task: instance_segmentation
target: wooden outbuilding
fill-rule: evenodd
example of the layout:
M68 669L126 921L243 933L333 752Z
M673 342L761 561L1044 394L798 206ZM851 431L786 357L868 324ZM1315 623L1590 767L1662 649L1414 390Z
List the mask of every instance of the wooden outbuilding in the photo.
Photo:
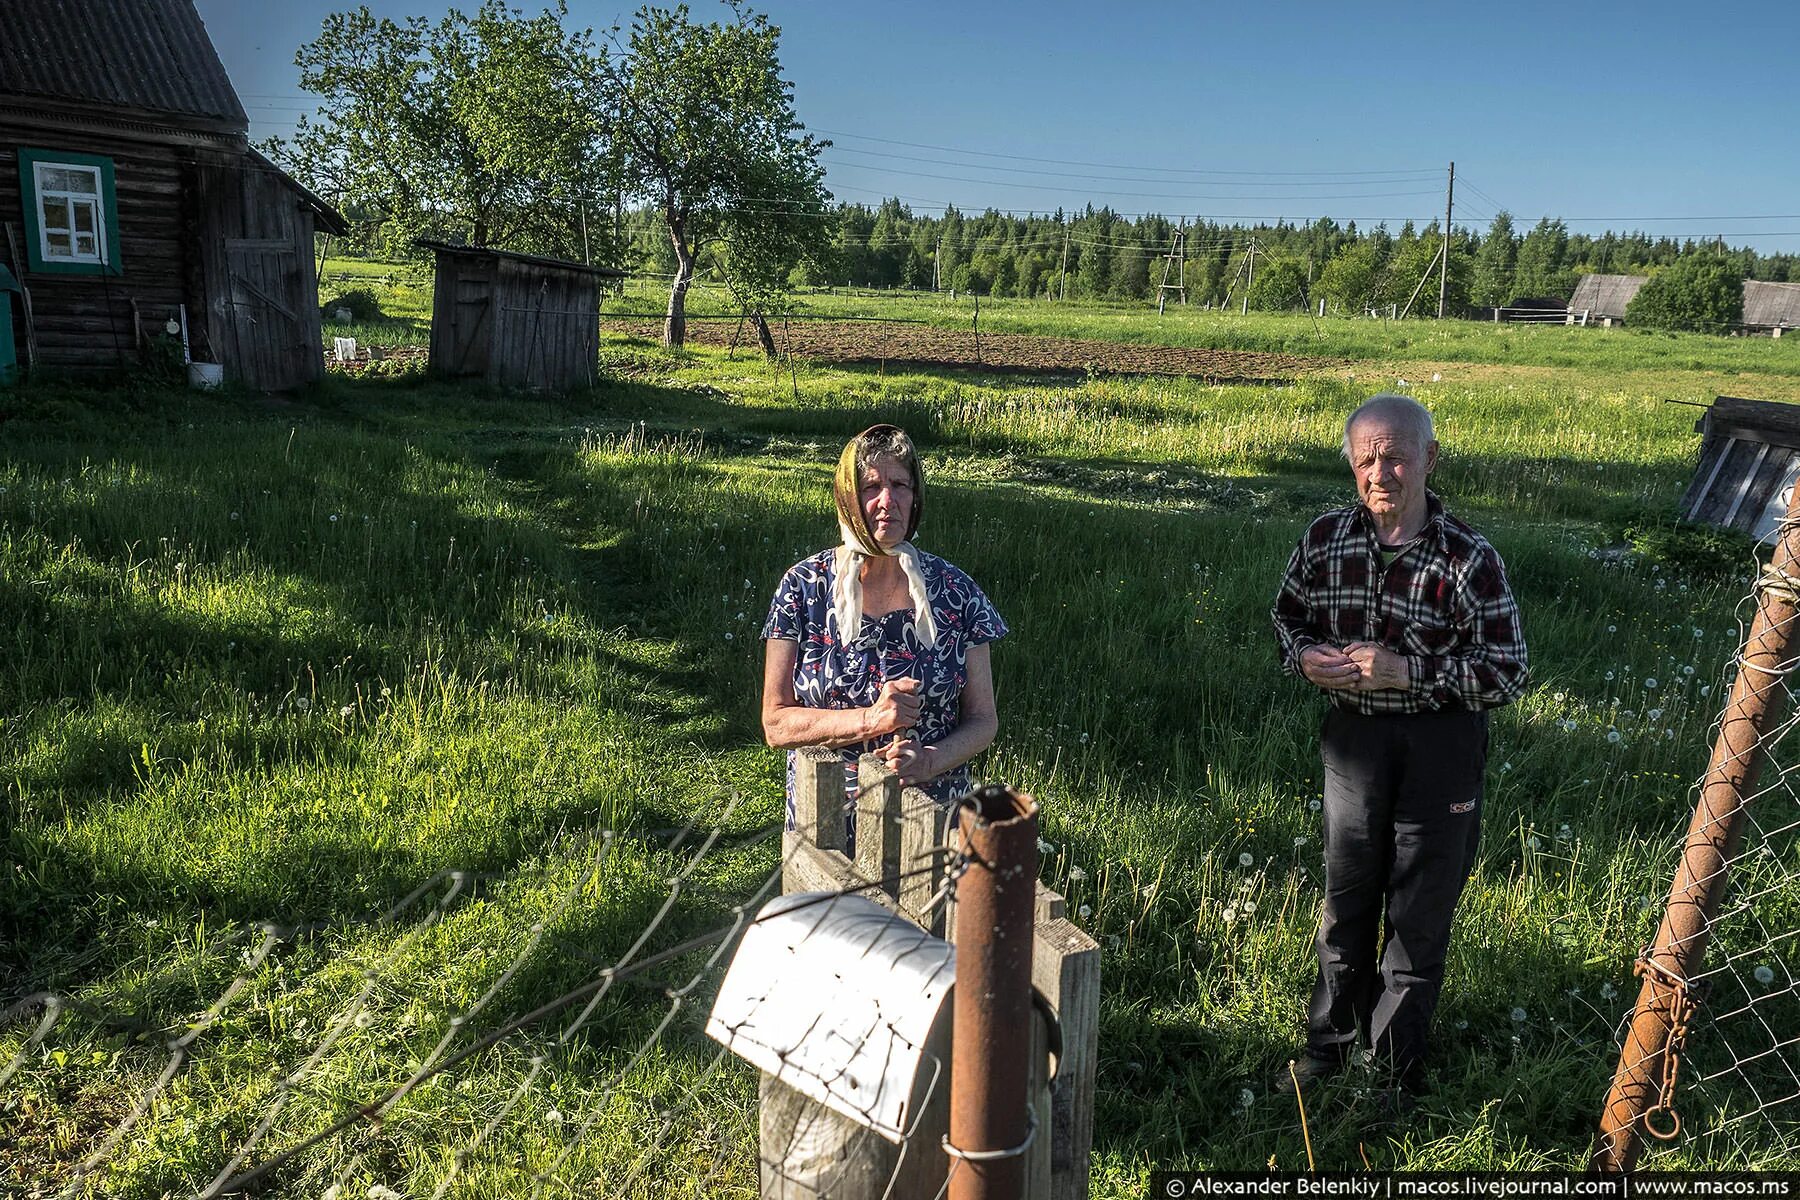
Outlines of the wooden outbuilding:
M1786 511L1790 493L1800 475L1800 405L1718 396L1695 428L1704 435L1696 471L1680 504L1684 519L1738 530L1760 539L1771 534Z
M177 341L169 354L222 364L226 377L262 390L285 390L319 379L323 374L313 232L347 232L343 217L247 145L248 120L191 0L7 0L0 4L0 258L21 284L20 316L9 351L30 369L113 369L133 367L163 338Z
M1637 275L1589 273L1580 277L1568 306L1569 323L1599 324L1605 328L1624 322L1627 308L1649 277Z
M1778 338L1790 331L1800 330L1800 283L1757 281L1745 281L1744 286L1744 301L1742 325L1746 332L1770 334Z
M429 364L433 373L451 378L478 377L497 385L556 391L592 385L598 369L600 282L623 277L624 271L484 247L469 247L422 240L415 244L436 254L436 267Z

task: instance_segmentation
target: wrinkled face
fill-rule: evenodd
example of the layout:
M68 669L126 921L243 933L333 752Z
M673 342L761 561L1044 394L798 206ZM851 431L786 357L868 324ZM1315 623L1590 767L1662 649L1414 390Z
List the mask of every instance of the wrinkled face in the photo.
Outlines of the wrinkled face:
M859 480L859 495L865 522L872 537L883 547L891 550L906 539L908 525L914 502L914 490L911 472L905 464L892 457L880 457L861 472Z
M1376 416L1359 420L1349 432L1350 460L1361 502L1377 517L1399 517L1424 511L1426 482L1437 460L1438 444L1435 440L1422 443L1417 430L1405 422L1394 422Z

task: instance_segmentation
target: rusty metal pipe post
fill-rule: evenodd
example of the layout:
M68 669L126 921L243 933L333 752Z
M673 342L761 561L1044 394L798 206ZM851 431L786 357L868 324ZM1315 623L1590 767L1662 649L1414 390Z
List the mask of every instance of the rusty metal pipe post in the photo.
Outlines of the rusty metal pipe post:
M1787 672L1795 648L1796 589L1791 580L1800 573L1800 488L1796 488L1759 600L1663 916L1654 941L1639 968L1644 980L1607 1099L1590 1166L1599 1172L1626 1172L1634 1168L1645 1132L1672 1138L1680 1128L1663 1090L1679 1060L1681 1034L1691 1005L1685 985L1699 973L1726 884L1727 866L1738 848L1746 804L1755 790L1762 763L1759 748L1763 735L1781 719ZM1652 1122L1651 1113L1667 1114Z
M951 1157L948 1200L1022 1200L1027 1174L1026 1154L1034 1134L1029 1114L1029 1081L1033 1015L1031 974L1038 857L1038 809L1032 797L995 785L972 794L960 811L960 842L969 865L958 881L956 893L956 976L950 1094L950 1128L946 1151Z

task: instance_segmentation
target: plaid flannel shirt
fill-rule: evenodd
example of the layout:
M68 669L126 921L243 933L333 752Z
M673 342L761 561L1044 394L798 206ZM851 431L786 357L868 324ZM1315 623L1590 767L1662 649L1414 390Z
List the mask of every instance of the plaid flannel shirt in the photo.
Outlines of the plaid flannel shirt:
M1293 553L1271 614L1284 670L1299 676L1299 654L1321 641L1340 647L1359 640L1378 644L1406 658L1410 687L1366 692L1327 690L1332 704L1371 715L1450 709L1484 710L1512 702L1523 692L1530 671L1520 618L1499 554L1479 533L1447 513L1436 495L1427 491L1428 519L1420 535L1382 567L1374 522L1361 504L1328 511L1312 522Z

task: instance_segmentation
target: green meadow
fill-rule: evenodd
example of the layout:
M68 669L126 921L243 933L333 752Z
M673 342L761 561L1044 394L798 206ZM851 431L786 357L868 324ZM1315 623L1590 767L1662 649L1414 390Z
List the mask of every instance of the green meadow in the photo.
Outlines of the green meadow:
M50 990L69 1000L46 1034L36 1007L0 1026L0 1178L17 1195L191 1196L249 1146L245 1168L295 1146L602 970L726 926L778 869L783 760L759 741L760 623L782 570L832 540L830 472L845 438L878 419L904 425L922 448L928 483L920 544L970 571L1013 626L994 654L1002 732L978 773L1031 791L1043 806L1043 876L1104 948L1094 1196L1139 1196L1152 1167L1261 1169L1324 1168L1565 1168L1583 1164L1636 984L1630 964L1652 931L1738 636L1753 547L1676 532L1672 515L1699 448L1693 421L1715 378L1800 379L1800 344L1696 338L1664 344L1621 331L1517 329L1330 321L1319 353L1353 361L1278 388L1116 377L1059 380L842 369L609 340L600 387L555 399L448 385L414 374L335 380L296 400L38 384L8 397L0 437L0 974L3 1003ZM1534 686L1495 719L1481 855L1460 912L1436 1033L1436 1088L1413 1116L1389 1123L1355 1075L1308 1098L1308 1127L1267 1085L1298 1044L1319 894L1318 697L1278 671L1266 613L1282 568L1307 520L1351 494L1336 444L1349 408L1407 371L1445 446L1435 488L1501 549L1526 616ZM705 947L658 962L428 1078L388 1110L279 1163L262 1183L281 1196L746 1196L756 1194L756 1076L700 1032L720 968ZM1729 1071L1755 1030L1721 1037L1700 1019L1680 1107L1690 1132L1656 1166L1795 1167L1794 1106L1756 1113L1792 1076L1778 1055ZM1317 334L1311 320L1183 312L1175 338L1298 352ZM1148 338L1155 314L991 305L1020 331ZM1772 931L1800 921L1800 861L1785 843L1756 915ZM1764 952L1743 922L1725 943L1785 981L1800 969L1792 939ZM1756 1008L1775 1030L1800 1023L1792 995Z

